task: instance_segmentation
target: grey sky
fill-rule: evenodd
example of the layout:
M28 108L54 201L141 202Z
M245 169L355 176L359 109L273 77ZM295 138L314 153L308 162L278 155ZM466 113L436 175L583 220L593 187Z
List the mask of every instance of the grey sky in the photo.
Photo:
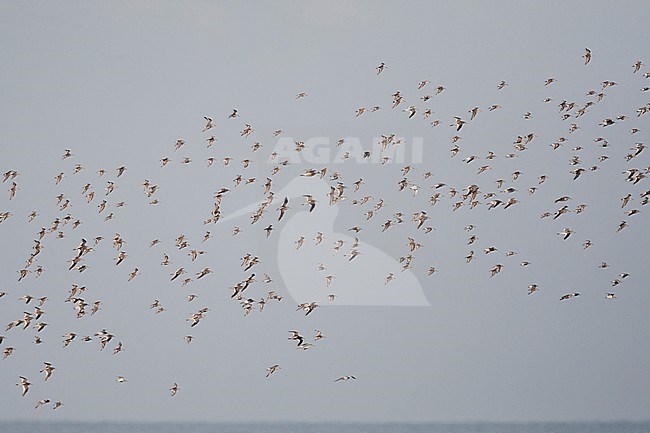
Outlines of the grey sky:
M68 2L4 2L0 4L0 46L5 60L0 67L0 171L19 170L17 197L8 201L9 181L1 185L0 210L15 215L1 224L0 288L9 294L0 300L1 334L16 353L0 363L0 419L256 420L463 421L647 419L650 397L648 222L639 194L648 188L647 178L632 187L620 172L648 167L647 151L626 164L628 148L648 138L648 117L636 117L635 109L648 103L646 68L633 75L632 63L650 60L643 32L650 18L645 2L392 2L333 1L325 2ZM370 264L341 268L330 290L313 270L297 266L293 275L281 270L290 253L283 253L277 213L281 191L306 168L340 171L349 199L339 205L336 221L323 212L309 225L300 195L315 192L317 184L302 184L284 223L306 236L305 255L315 251L312 238L323 224L338 234L323 241L323 260L333 261L330 249L354 225L361 225L366 257L371 247L395 258L408 254L408 235L424 245L415 255L411 284L420 285L430 307L395 307L400 294L379 286L384 306L328 306L321 298L329 292L373 294L369 279L394 271ZM356 137L368 151L373 138L392 133L406 138L408 150L419 136L423 138L423 161L414 161L408 179L422 187L415 200L409 191L397 192L403 164L299 163L282 169L274 178L275 201L262 221L251 226L248 216L216 226L201 225L213 208L212 193L223 186L233 189L223 200L224 215L263 199L262 186L273 165L266 162L274 146L273 131L280 128L295 140L329 137L332 150L340 137ZM453 213L447 187L439 204L430 208L431 185L440 181L459 189L476 182L483 192L498 192L494 182L503 177L521 202L509 210L464 207ZM250 275L238 266L247 251L262 258L255 271L272 275L274 284L255 283L251 295L257 299L273 288L286 298L246 317L228 288ZM59 212L54 197L62 192L72 201L71 214L84 222L76 231L66 225L64 240L48 234L37 262L46 272L16 282L39 229L69 211ZM34 330L4 330L5 324L32 310L16 299L26 293L47 297L43 345L33 345ZM557 104L564 100L586 103L585 93L607 79L619 83L582 118L560 121ZM117 356L77 340L63 351L61 335L73 331L85 336L106 328L127 348ZM72 304L63 302L72 283L87 286L86 301L104 301L98 315L76 319ZM88 272L68 272L66 263L81 238L107 238L87 259ZM109 223L96 211L108 179L118 186L108 202L127 201ZM568 205L588 204L584 214L568 214L553 222L538 216L561 207L553 201L564 194L574 198ZM483 111L459 132L461 153L450 159L453 115L469 119L468 111L477 105ZM215 272L184 287L169 282L168 274L183 265L192 275L209 265ZM286 336L294 328L310 339L317 328L327 336L312 349L298 352ZM181 233L206 254L194 263L172 243ZM285 286L313 278L314 298L293 299ZM518 158L506 159L516 136L533 132L537 137ZM436 230L426 235L411 224L411 213L426 209ZM120 232L129 258L116 269L110 239ZM573 183L569 159L579 154L583 167L601 166ZM150 206L140 184L146 179L159 185L159 206ZM620 207L620 199L630 192L641 215L626 217ZM400 112L410 104L435 110L429 121ZM211 309L199 326L190 330L185 318L203 306ZM32 409L40 397L65 402L62 410ZM306 318L294 304L317 299L324 305ZM400 210L406 222L381 234L380 226ZM382 197L387 207L367 223L362 215ZM21 374L35 385L22 400L15 384ZM58 368L47 384L38 373L46 360ZM498 155L485 175L475 175L490 150ZM98 195L89 205L79 193L88 181ZM426 104L418 98L440 85L448 89ZM600 120L624 114L631 119L603 129ZM258 178L255 184L232 188L235 175ZM479 241L468 247L465 225L474 223ZM406 102L391 111L391 93L402 91ZM169 310L157 316L147 307L157 298ZM355 117L355 109L381 104L381 111ZM203 116L212 116L216 128L202 134ZM566 242L555 234L567 226L577 231ZM632 275L617 288L609 285L622 271ZM249 139L238 135L246 122L256 129ZM266 380L265 368L278 362L283 368ZM488 270L497 263L505 264L502 273L490 279ZM555 152L548 145L563 136L570 140ZM595 56L586 68L581 58L587 46ZM333 384L335 377L353 373L357 380ZM582 297L559 303L559 297L576 290ZM592 139L605 136L612 146L600 149ZM127 284L128 273L137 265L143 274ZM267 242L262 228L272 223L277 229ZM176 381L182 390L172 400L167 389ZM366 194L374 197L364 206L349 205ZM463 259L472 248L478 258L468 266ZM526 286L538 283L541 292L527 296ZM205 147L210 131L219 139L211 149ZM158 264L166 252L174 263L164 268ZM245 230L234 239L229 232L234 224ZM366 183L356 194L352 183L362 177ZM494 245L500 250L485 257L481 249ZM172 146L181 137L187 144L177 153ZM115 169L123 164L129 170L117 180ZM253 155L249 146L257 140L264 146ZM174 160L162 170L159 160L167 155ZM248 156L255 162L245 171L240 162ZM374 68L382 61L388 68L378 77ZM200 246L206 228L215 238ZM525 174L514 183L509 175L517 169ZM327 197L321 197L318 211L327 212ZM33 223L26 223L32 209L41 214ZM616 291L619 300L605 301L607 291ZM62 171L67 175L57 187L53 177ZM197 339L188 346L182 338L191 332ZM432 82L419 92L416 84L426 78ZM468 165L461 161L472 154L481 158ZM235 160L226 168L219 161L226 155ZM570 135L567 129L574 121L582 128ZM212 155L218 161L208 169L204 160ZM200 296L190 304L184 298L189 292ZM591 239L595 246L583 251L583 240ZM536 185L541 174L550 176L546 184ZM234 107L242 117L226 120ZM615 234L622 219L631 226ZM530 197L526 190L535 184L540 190ZM115 376L124 375L129 382L117 385ZM60 160L67 147L75 157ZM86 168L73 176L76 162ZM440 270L427 278L430 265ZM501 79L510 85L497 92ZM163 244L148 248L155 237ZM492 103L504 108L489 113ZM602 153L611 159L597 164ZM179 164L185 155L194 163ZM558 81L545 88L549 76ZM596 268L604 260L611 268Z

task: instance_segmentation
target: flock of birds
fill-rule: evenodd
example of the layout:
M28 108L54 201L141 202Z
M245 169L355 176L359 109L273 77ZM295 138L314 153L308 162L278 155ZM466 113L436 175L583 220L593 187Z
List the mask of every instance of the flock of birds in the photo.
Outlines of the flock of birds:
M305 169L302 177L328 179L332 183L327 196L315 196L305 191L299 207L288 197L276 198L273 191L274 176L290 164L276 152L257 158L263 145L256 141L251 144L250 156L241 161L242 169L268 161L271 169L261 188L264 199L250 217L250 226L264 238L273 237L274 225L280 225L287 214L301 210L312 212L318 206L332 206L346 201L353 206L369 205L359 216L360 224L348 229L356 235L376 223L374 219L387 205L382 198L371 203L372 195L348 199L348 192L361 193L364 183L363 179L346 184L341 175L329 167ZM17 349L13 346L11 332L35 330L34 344L45 344L40 334L49 324L42 320L47 302L65 302L73 305L77 319L100 314L103 301L89 299L90 289L73 283L66 297L57 295L52 301L46 296L37 297L27 294L17 297L0 291L0 301L15 300L28 310L7 324L0 341L4 359L11 357ZM452 213L463 207L485 206L488 210L509 209L526 198L516 196L521 171L513 171L508 177L495 180L497 192L486 191L487 185L470 184L460 191L440 181L426 186L433 191L427 206L434 207L448 195ZM47 242L74 236L74 232L83 222L68 212L74 198L67 197L72 191L62 191L55 197L60 216L35 231L35 238L24 268L17 270L19 287L31 278L39 278L46 268L38 261ZM230 299L240 303L245 317L257 309L262 312L268 303L282 301L283 296L275 290L259 290L257 267L263 259L250 253L241 258L242 271L249 274L231 286ZM126 202L111 202L112 196L128 167L121 166L114 170L98 170L96 181L104 183L103 192L97 184L86 183L80 193L87 206L95 206L105 221L118 220L118 211ZM650 173L649 167L630 168L621 174L630 187L630 193L620 198L620 211L625 217L614 229L619 232L629 227L631 217L642 213L639 208L650 202L650 190L637 190ZM567 121L569 134L581 128L577 122L594 106L606 100L605 89L615 90L616 82L603 80L599 89L589 91L585 102L543 100L545 104L557 103L561 120ZM221 204L236 194L238 186L261 183L257 179L239 174L232 181L216 190L212 197L212 212L202 221L208 228L199 245L206 245L215 235L213 227L222 219ZM62 336L61 345L63 349L77 341L97 341L101 350L109 347L116 356L124 350L124 342L105 328L91 335L80 335L71 331ZM11 218L26 218L30 224L40 218L36 209L28 215L13 215L10 204L20 192L18 170L10 169L4 173L3 183L10 186L1 206L10 210L0 212L0 224ZM108 240L98 234L94 239L81 238L68 260L70 272L91 272L84 260ZM448 121L455 134L452 138L451 157L455 158L461 151L459 134L471 125L484 109L474 107ZM414 167L407 165L401 168L402 178L396 186L384 186L409 193L407 198L415 198L424 187L419 185L435 177L431 172L422 173L421 182L409 177ZM194 272L182 266L169 271L169 280L184 287L213 273L209 266L200 266ZM605 152L591 168L584 164L580 156L571 157L568 180L576 181L601 167L610 158ZM570 213L581 214L588 205L569 206L573 197L562 195L555 200L556 209L544 213L540 217L557 220ZM410 119L419 114L428 120L434 113L430 108L407 105L401 92L392 93L392 109L401 109ZM209 253L182 234L174 239L174 248L187 253L193 263ZM635 114L628 113L601 120L599 126L604 129L640 118L650 111L650 103L636 109ZM309 339L298 330L289 330L288 340L295 342L297 350L308 350L325 337L318 329ZM121 269L129 264L129 257L124 248L127 243L118 232L110 240L115 251L114 266ZM399 259L403 270L411 269L422 244L413 237L407 237L408 252ZM501 156L515 159L527 150L536 137L533 132L515 137L512 153ZM411 215L413 226L424 236L433 230L427 210L422 210ZM468 251L464 259L468 265L477 257L472 245L478 240L474 224L466 226ZM142 184L142 191L152 207L158 204L159 186L145 179ZM79 163L73 163L52 178L59 189L66 177L80 173L85 168ZM388 220L376 224L384 232L408 221L408 217L397 210ZM218 139L212 133L216 126L213 118L205 116L202 131L209 149ZM188 330L198 326L211 309L204 305L186 318ZM35 372L28 371L18 378L19 395L25 397L29 394ZM628 164L638 161L646 146L637 141L624 157ZM394 134L382 135L381 151L405 144ZM490 161L500 156L490 150L483 159L489 162L476 168L477 177L491 170ZM159 160L162 171L175 160L184 165L193 163L191 157L173 158L165 156ZM57 367L45 361L41 372L44 383L56 376ZM320 306L316 301L297 304L297 309L309 317ZM524 189L531 198L549 178L542 173L533 185ZM38 398L35 409L51 404L55 410L63 406L62 401ZM351 262L362 253L357 237L346 257ZM441 85L430 94L423 94L420 99L425 104L448 89ZM139 281L140 269L132 266L124 278L125 282ZM244 123L240 132L241 139L248 139L255 132L252 124ZM566 241L575 236L576 231L568 226L556 234ZM157 315L167 310L157 298L148 306ZM357 108L356 117L381 110L380 106ZM641 72L643 62L633 63L631 73L650 77L650 72ZM615 288L631 275L623 271L610 284ZM594 137L595 143L606 152L610 145L604 137ZM223 121L236 123L241 114L235 108ZM331 253L336 254L344 247L345 241L335 239ZM163 253L160 267L167 269L172 263L169 254ZM549 145L556 150L567 143L569 139L562 137ZM267 378L281 370L279 363L266 368ZM354 375L346 374L334 379L335 383L356 380ZM493 278L505 268L498 262L489 270ZM488 245L481 249L486 256L499 251L495 245ZM170 379L169 395L175 396L181 387ZM430 89L430 80L417 83L418 92ZM469 165L483 158L470 154L462 161ZM176 152L184 149L187 143L179 138L173 146ZM563 301L577 297L581 293L571 292L558 298ZM389 67L383 62L376 69L376 75L382 75ZM529 296L541 289L536 283L527 286ZM74 159L73 150L65 149L62 160ZM295 141L295 152L302 152L306 146L304 142ZM593 58L588 48L583 56L585 67ZM504 92L509 83L502 81L495 86L498 92ZM641 131L637 122L629 131L633 138ZM230 228L230 236L236 236L244 230L238 226ZM233 158L227 156L220 160L224 167L234 163ZM315 245L324 241L323 232L315 232ZM265 272L260 282L270 284L274 279ZM296 249L300 249L307 239L303 236L295 241ZM389 284L398 277L390 272L385 278L385 284ZM582 247L587 250L594 244L588 239L582 239ZM609 300L616 299L616 291L610 291L603 296ZM151 249L164 242L159 238L149 242ZM218 159L212 156L206 160L208 167L217 163ZM187 293L187 302L194 303L198 295ZM328 274L325 278L328 288L335 276ZM496 104L485 108L490 112L503 107ZM327 267L321 262L314 264L319 272ZM294 96L298 100L309 96L305 91ZM127 383L125 376L117 376L116 383ZM442 120L432 120L431 127L443 125ZM382 154L382 165L391 162L389 157ZM336 293L328 295L329 302L336 303ZM550 77L543 85L552 86L556 80ZM439 270L430 266L426 274L432 275ZM194 337L188 334L184 339L190 345ZM584 148L577 146L572 149L577 155ZM284 133L278 128L272 135L277 137ZM532 119L532 113L525 112L523 118ZM599 266L604 269L610 265L603 261ZM525 268L531 263L524 261L519 264ZM514 256L516 252L508 251L506 257ZM370 157L370 152L364 151L363 158ZM642 92L650 91L650 87L641 87ZM256 224L264 220L262 229Z

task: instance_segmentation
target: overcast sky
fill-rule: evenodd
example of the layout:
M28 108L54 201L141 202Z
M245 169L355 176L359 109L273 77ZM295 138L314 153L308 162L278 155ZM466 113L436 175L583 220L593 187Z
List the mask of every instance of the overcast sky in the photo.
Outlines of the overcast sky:
M645 2L381 2L343 1L225 2L122 1L10 2L0 3L0 126L0 171L18 170L16 198L8 200L12 179L1 185L0 211L14 215L0 224L1 320L2 349L14 347L14 354L0 362L0 419L256 421L262 420L381 421L647 420L650 397L648 214L639 195L648 188L647 178L634 185L625 181L624 170L648 167L647 151L626 163L629 148L648 139L648 116L637 117L636 110L648 103L646 67L633 74L635 61L650 62L645 34L650 12ZM69 213L83 224L63 227L64 239L48 234L31 271L41 264L45 272L17 281L39 230ZM17 299L26 294L48 297L41 345L34 344L35 329L3 329L35 307ZM229 288L255 271L257 280L244 294L258 300L272 289L284 298L246 316ZM565 100L582 108L606 80L618 83L582 117L561 120L558 104ZM67 295L73 284L86 286L85 302L103 301L100 312L78 319ZM454 211L449 187L461 190L472 183L481 186L480 206ZM390 163L379 164L372 140L391 133L404 139ZM75 245L98 236L106 237L85 259L86 272L67 271ZM260 222L250 225L250 214L263 199L265 178L272 177L275 198ZM340 172L347 199L328 207L329 173ZM213 192L229 187L220 211L230 220L203 226L214 206ZM105 328L117 337L102 352L98 343L79 340ZM488 211L482 194L491 192L503 201L515 196L520 203ZM397 258L409 255L408 236L421 244L410 269L403 272ZM116 268L112 239L119 232L129 258ZM555 220L539 218L563 205L588 207ZM287 331L297 330L316 347L297 351ZM459 132L450 126L455 115L469 121L469 110L478 106L481 112ZM431 233L416 229L410 215L425 210ZM259 257L261 263L247 273L238 265L246 252ZM536 135L526 151L515 152L512 141L531 132ZM185 287L168 276L182 265L193 280ZM203 307L211 308L199 325L191 329L186 318ZM413 166L407 180L421 189L398 191L405 165ZM316 301L322 306L308 316L296 309L297 303ZM298 176L307 169L330 169L324 180ZM66 404L60 409L33 407L42 397ZM276 210L285 196L290 198L288 214L278 223ZM57 368L47 383L38 371L49 361ZM286 142L305 141L305 153L287 152ZM87 182L98 196L89 205L80 191ZM382 233L381 228L400 211L405 221ZM20 397L19 375L33 383L27 397ZM160 188L151 198L142 193L145 178ZM382 198L386 206L367 222L365 214ZM306 212L304 193L319 200L314 213ZM622 115L630 118L603 129L598 122ZM62 336L70 331L81 336L63 350ZM179 251L173 243L183 233L192 246ZM392 93L402 92L405 102L391 110ZM60 211L55 197L63 193L72 206ZM355 235L362 255L348 261ZM194 262L186 254L191 248L208 252ZM156 298L167 310L159 315L148 307ZM235 187L233 180L239 174L256 182ZM565 241L556 234L568 226L576 232ZM214 128L203 133L204 115L214 118ZM420 100L440 86L447 89L427 102ZM347 241L337 255L330 252L336 239ZM588 169L576 182L569 171L579 167ZM197 282L196 273L207 266L214 272ZM265 379L266 368L275 363L283 368ZM247 122L255 129L249 138L239 136ZM296 158L271 177L277 162ZM402 109L412 105L419 109L411 120ZM582 296L558 303L559 296L575 292ZM104 196L108 180L118 187L108 198ZM490 279L489 269L502 263L503 271ZM623 210L620 199L629 193L634 200ZM592 50L593 60L584 66L585 46ZM428 198L440 191L440 202L431 208ZM96 206L105 198L110 206L100 215ZM615 287L609 283L623 273L631 274ZM175 398L168 395L174 381L181 387ZM358 380L333 383L343 375L354 375ZM568 140L556 151L550 145L562 137ZM326 239L318 247L313 240L319 230ZM296 252L294 242L304 235L306 244ZM464 263L470 249L477 254L472 264ZM388 66L379 77L374 69L383 61ZM611 146L599 148L596 137L604 137ZM538 284L540 291L527 296L528 285ZM452 159L453 135L461 151ZM171 257L170 266L159 265L165 252ZM374 152L370 159L359 161L362 150ZM275 229L268 240L263 229L271 223ZM478 176L477 169L488 163L492 169ZM573 198L567 203L553 203L564 194ZM200 243L207 229L214 237L204 244ZM218 141L208 149L206 139L213 134ZM142 274L126 282L135 266ZM178 138L186 143L180 151L173 150ZM316 328L327 338L312 341ZM53 178L63 171L66 175L58 186ZM125 352L111 354L119 340ZM362 177L364 183L356 193L353 183ZM34 209L40 215L30 224L28 216ZM606 292L616 292L617 300L605 300ZM128 168L118 180L116 167ZM62 161L65 148L75 155ZM622 220L630 225L616 234ZM235 107L240 117L227 119ZM173 160L161 169L164 156ZM347 229L362 226L358 235Z

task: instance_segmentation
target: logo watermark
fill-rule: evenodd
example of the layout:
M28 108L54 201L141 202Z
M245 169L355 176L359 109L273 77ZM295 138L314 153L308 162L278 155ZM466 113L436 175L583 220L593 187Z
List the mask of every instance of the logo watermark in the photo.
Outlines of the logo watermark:
M251 218L262 210L263 215L254 227L261 232L268 225L272 230L258 243L264 257L275 258L275 263L265 263L277 272L274 278L296 303L315 302L320 306L332 305L361 306L430 306L419 280L414 272L385 250L364 240L354 232L337 232L335 222L342 217L342 206L348 203L343 196L336 200L331 200L332 189L326 180L315 177L296 176L279 191L275 192L273 201L261 200L222 217L219 224L238 219ZM276 208L287 207L286 217L279 222ZM324 161L319 159L308 162L315 163ZM311 207L310 202L315 200L315 207ZM286 196L287 205L282 204Z
M281 161L287 161L291 164L307 163L312 164L342 164L349 160L359 164L418 164L423 162L424 137L407 138L388 135L365 140L359 137L348 137L334 139L330 137L322 136L311 137L307 139L297 139L293 137L285 136L278 137L274 145L274 150L269 159L269 163Z

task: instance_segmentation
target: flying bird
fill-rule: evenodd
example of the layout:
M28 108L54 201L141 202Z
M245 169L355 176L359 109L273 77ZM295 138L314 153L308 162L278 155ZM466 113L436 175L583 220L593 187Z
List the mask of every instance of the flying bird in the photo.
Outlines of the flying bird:
M288 197L285 197L285 198L282 204L278 210L280 212L279 214L278 221L280 221L283 217L284 216L286 211L289 209L288 202Z
M355 380L356 380L356 377L352 375L345 375L347 376L342 376L336 379L334 382L342 381Z
M22 387L21 388L22 390L22 396L24 397L27 393L29 391L29 387L31 384L25 377L21 376L20 377L20 383L15 385Z
M266 376L267 378L272 374L278 370L279 370L282 368L278 365L280 364L274 364L266 369L267 373Z

